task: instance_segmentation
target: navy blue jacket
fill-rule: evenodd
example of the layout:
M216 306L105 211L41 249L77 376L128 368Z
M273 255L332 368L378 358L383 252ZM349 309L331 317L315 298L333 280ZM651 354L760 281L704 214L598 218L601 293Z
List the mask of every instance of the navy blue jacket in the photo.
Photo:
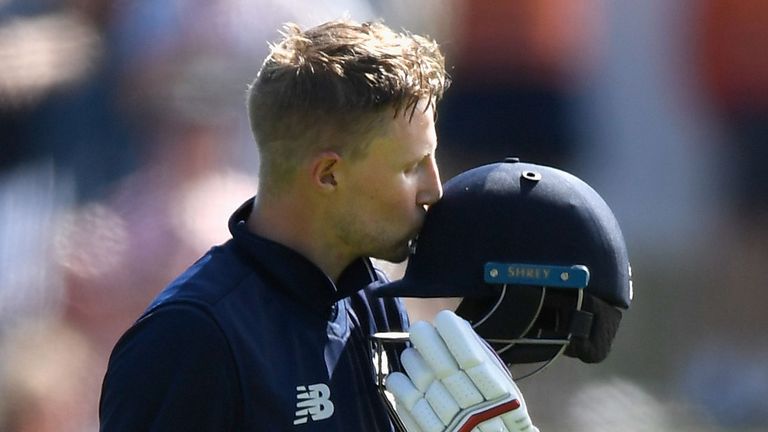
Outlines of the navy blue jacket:
M407 318L400 300L373 298L370 290L387 280L366 258L351 264L335 285L320 269L295 251L249 232L244 225L253 203L251 199L233 215L229 223L233 239L212 249L158 295L142 316L121 338L112 353L102 389L100 413L101 431L392 431L392 427L376 389L369 338L374 331L401 331L407 327ZM396 367L397 357L390 353L390 367Z

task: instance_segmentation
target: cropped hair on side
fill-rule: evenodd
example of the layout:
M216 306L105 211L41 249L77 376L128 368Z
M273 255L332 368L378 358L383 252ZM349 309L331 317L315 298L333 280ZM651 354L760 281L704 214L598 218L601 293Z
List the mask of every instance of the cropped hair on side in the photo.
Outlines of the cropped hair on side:
M346 157L355 158L364 154L373 134L388 126L390 120L399 115L411 116L421 100L427 101L424 109L431 107L436 113L436 105L451 82L445 71L444 57L435 41L423 36L397 32L378 22L357 23L347 20L337 20L304 30L293 24L285 24L282 34L283 40L273 45L256 78L249 87L247 99L251 127L261 154L261 178L273 187L294 172L298 165L321 151L334 151Z

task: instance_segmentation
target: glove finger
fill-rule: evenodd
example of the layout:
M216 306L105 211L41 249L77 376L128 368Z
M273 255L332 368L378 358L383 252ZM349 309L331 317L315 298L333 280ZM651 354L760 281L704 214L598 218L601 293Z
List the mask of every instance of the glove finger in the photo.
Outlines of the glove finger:
M509 393L506 383L510 378L504 376L491 359L486 347L476 334L467 321L459 317L453 312L449 310L444 310L437 314L435 321L435 327L458 363L467 373L486 400L491 400Z
M415 348L406 348L401 355L401 361L404 368L414 385L422 392L426 392L432 382L436 379L433 371Z
M404 407L398 406L396 403L395 410L401 422L406 429L407 432L423 432L415 420L411 415L409 411Z
M421 429L425 432L443 432L445 426L443 423L426 400L422 398L418 400L410 412L413 418Z
M413 384L409 378L404 374L400 372L393 372L387 376L385 383L386 389L395 396L395 397L407 410L412 410L414 406L423 395Z
M436 315L435 320L435 327L458 364L462 369L466 370L476 366L484 362L487 358L486 349L475 333L468 322L449 310L443 310Z
M425 394L425 398L443 423L443 424L447 426L459 412L461 408L443 384L439 381L434 381Z
M459 370L458 365L456 361L437 331L432 325L424 321L419 321L411 326L409 334L410 340L426 362L433 371L438 379L442 379L453 374Z
M498 368L489 363L483 363L466 371L467 374L477 388L486 400L492 400L510 393L509 378L504 376Z
M443 379L442 382L458 404L463 409L465 409L478 404L484 401L483 396L464 371L459 371L454 374Z

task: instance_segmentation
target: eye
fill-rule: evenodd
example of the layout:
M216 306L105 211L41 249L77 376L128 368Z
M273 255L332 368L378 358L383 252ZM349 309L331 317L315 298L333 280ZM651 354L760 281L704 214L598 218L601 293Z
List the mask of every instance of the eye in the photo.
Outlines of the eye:
M432 156L431 154L427 154L422 158L420 160L416 161L409 165L407 165L404 171L405 174L413 174L417 172L421 168L426 165Z
M421 163L422 162L416 162L418 163L414 163L406 167L407 168L403 171L407 174L413 174L419 167Z

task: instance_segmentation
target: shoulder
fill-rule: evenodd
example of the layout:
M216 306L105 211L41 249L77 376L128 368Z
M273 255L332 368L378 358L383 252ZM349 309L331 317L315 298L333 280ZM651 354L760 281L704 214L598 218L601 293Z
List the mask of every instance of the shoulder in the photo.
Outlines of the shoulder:
M195 304L178 302L159 307L144 315L123 335L116 345L110 360L110 368L124 360L130 360L128 366L144 363L144 359L151 359L160 363L169 362L188 361L190 355L202 363L211 360L219 361L229 356L229 349L226 337L213 317L204 309Z
M223 245L215 247L210 250L184 272L169 284L153 301L148 308L146 314L163 305L178 302L196 303L202 306L214 307L220 300L243 288L247 282L251 289L258 289L261 284L261 278L252 265L248 264L238 253L231 240Z
M103 384L100 411L102 425L115 426L114 430L140 430L149 424L165 424L170 429L180 430L195 425L200 426L208 422L216 427L231 421L240 397L239 380L233 356L226 338L214 320L201 308L188 304L172 304L160 308L146 315L124 334L113 350ZM192 414L178 415L191 409ZM204 427L198 430L216 430Z

